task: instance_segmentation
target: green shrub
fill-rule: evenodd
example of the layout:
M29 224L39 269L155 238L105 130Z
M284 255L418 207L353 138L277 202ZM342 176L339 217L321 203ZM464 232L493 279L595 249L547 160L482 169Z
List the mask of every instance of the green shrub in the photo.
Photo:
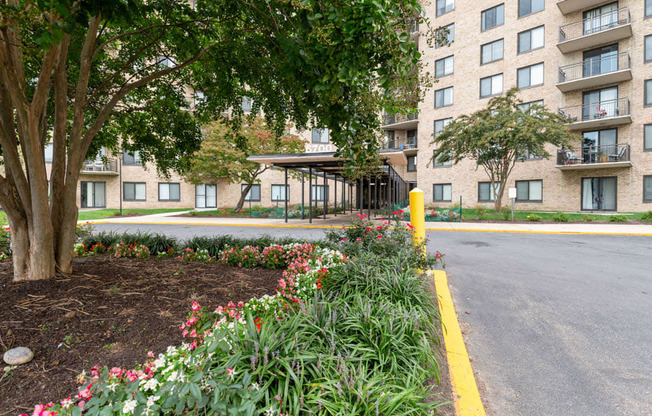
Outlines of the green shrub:
M641 215L641 220L644 221L652 221L652 211L647 211Z
M477 206L475 209L476 214L478 219L482 220L483 219L484 219L487 212L487 210L485 207L481 206Z
M503 207L501 211L502 216L504 220L509 220L511 217L511 209L508 207Z
M627 216L619 215L611 215L609 218L609 222L618 223L623 223L628 221L628 217Z
M553 221L563 223L569 222L570 218L568 214L561 212L556 212L552 217Z
M541 221L542 219L543 218L539 215L535 214L529 214L531 215L527 215L526 219L528 220L526 221Z
M586 222L591 222L595 220L596 218L594 216L590 215L583 215L582 218L583 221Z

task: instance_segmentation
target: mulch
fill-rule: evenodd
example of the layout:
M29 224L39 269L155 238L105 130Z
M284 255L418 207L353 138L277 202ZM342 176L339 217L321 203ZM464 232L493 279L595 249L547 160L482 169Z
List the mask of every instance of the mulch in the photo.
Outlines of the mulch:
M134 259L117 259L108 255L102 255L79 259L85 262L75 264L73 275L69 278L58 278L54 281L12 282L12 264L7 261L0 264L0 351L19 346L30 347L36 355L33 361L7 372L0 371L0 416L32 412L35 404L61 400L77 392L76 376L95 365L130 368L146 360L148 351L164 352L168 345L179 345L183 341L178 326L184 321L194 301L211 308L274 293L282 270L242 269L224 266L218 263L185 263L173 258L140 260Z

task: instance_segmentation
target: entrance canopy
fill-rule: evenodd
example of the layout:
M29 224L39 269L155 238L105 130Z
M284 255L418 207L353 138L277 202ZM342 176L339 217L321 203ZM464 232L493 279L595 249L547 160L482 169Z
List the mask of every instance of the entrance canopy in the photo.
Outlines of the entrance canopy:
M304 185L306 176L308 177L309 219L312 223L313 199L313 176L315 180L315 186L318 186L318 178L322 178L322 184L325 194L328 190L328 181L332 179L335 190L335 216L338 208L337 183L341 180L341 208L345 210L347 194L351 211L354 205L362 212L365 207L371 216L372 208L375 213L385 208L390 212L393 205L406 200L409 189L408 185L398 174L392 166L407 165L407 159L402 150L383 150L378 153L385 163L376 172L370 173L368 177L348 178L346 174L346 160L334 152L305 153L295 154L253 155L246 160L285 170L285 185L288 186L287 171L291 170L302 174L302 208L304 199ZM323 215L325 220L328 209L328 196L316 199L323 201ZM286 223L288 207L286 199L285 204ZM350 192L344 192L347 185Z

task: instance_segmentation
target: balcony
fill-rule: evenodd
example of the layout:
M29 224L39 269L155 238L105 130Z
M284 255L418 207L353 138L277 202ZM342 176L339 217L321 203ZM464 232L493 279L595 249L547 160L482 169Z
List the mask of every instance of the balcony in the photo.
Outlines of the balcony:
M576 12L582 10L587 9L605 2L602 0L558 0L557 5L560 10L564 15Z
M559 41L557 46L562 53L567 53L587 49L608 43L612 43L632 36L632 31L630 15L628 6L596 17L589 18L560 27L559 32Z
M418 113L414 111L414 113L407 115L389 114L385 114L383 121L384 125L380 127L383 129L390 130L407 130L416 129L418 124Z
M559 68L559 79L557 87L561 92L567 92L576 90L589 88L631 80L632 76L630 64L630 57L628 53L624 52L617 55L602 57L588 59L582 62L564 66Z
M630 148L629 144L611 144L613 145L590 146L585 146L581 148L569 149L558 149L557 154L557 168L562 170L594 169L631 167L630 154Z
M630 106L628 98L619 99L583 105L560 108L558 111L559 115L565 118L569 121L568 128L571 130L582 130L627 124L632 122L630 111Z
M116 159L107 159L106 163L102 160L94 160L86 161L82 169L82 174L113 175L118 175L118 163Z
M416 137L412 138L409 137L405 139L396 139L385 142L384 148L388 150L399 150L408 151L412 150L416 151L418 147L418 143Z

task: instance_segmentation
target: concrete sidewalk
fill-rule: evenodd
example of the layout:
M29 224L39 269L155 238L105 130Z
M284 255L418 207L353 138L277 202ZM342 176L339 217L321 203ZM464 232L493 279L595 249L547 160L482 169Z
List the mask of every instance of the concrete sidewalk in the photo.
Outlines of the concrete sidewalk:
M527 223L511 224L507 223L443 222L426 222L426 231L456 231L479 232L532 233L575 234L639 235L652 236L652 224L614 224L568 223ZM357 213L334 216L330 214L324 221L323 217L314 218L311 224L308 219L289 219L287 223L283 219L239 217L204 217L182 216L177 213L170 213L120 218L110 218L88 221L92 223L127 224L172 224L218 226L285 227L316 228L330 228L347 226Z

